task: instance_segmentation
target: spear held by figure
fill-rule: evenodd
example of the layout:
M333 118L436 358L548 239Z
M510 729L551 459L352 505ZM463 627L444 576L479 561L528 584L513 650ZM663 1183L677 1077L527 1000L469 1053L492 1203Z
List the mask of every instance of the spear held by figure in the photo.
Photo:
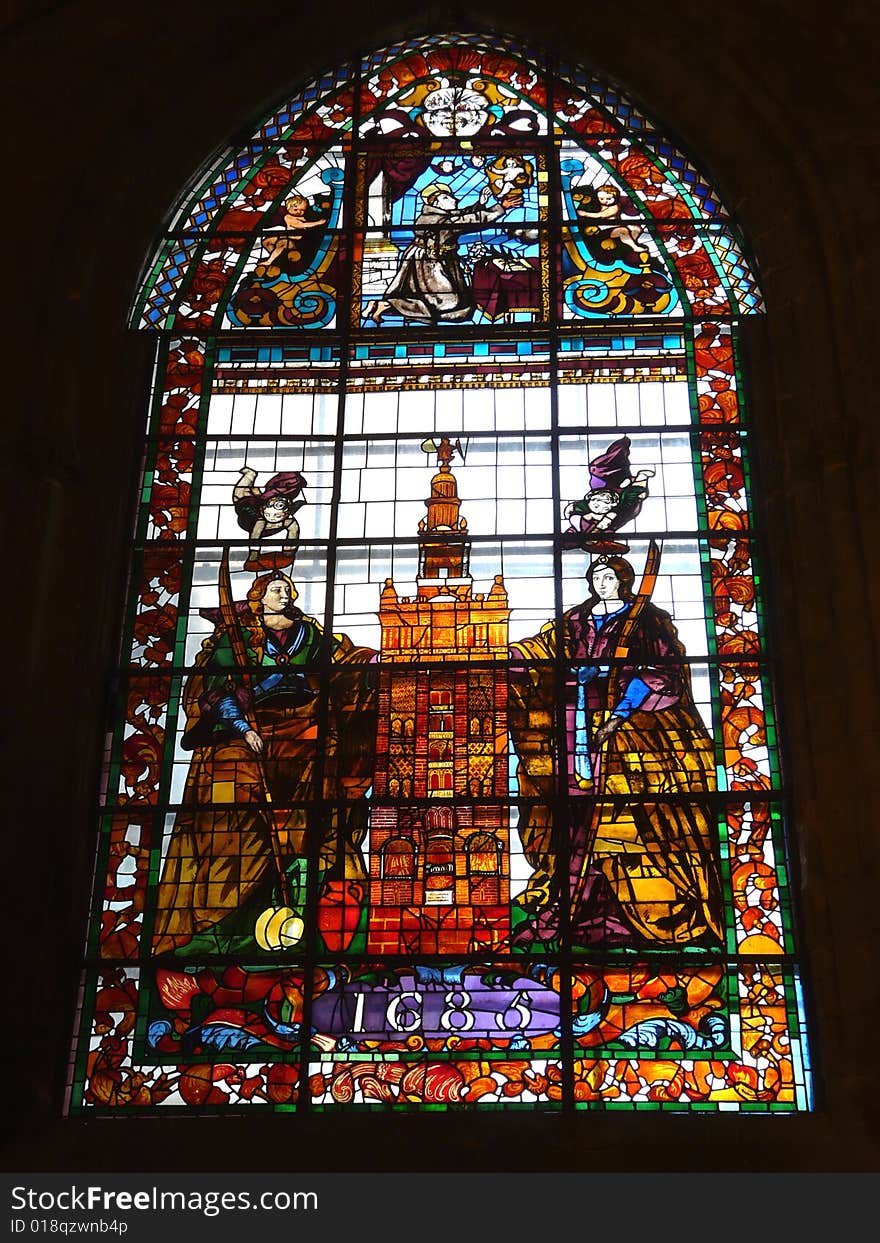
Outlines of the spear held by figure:
M289 948L301 939L304 929L303 921L291 906L290 890L272 805L272 799L262 755L255 750L252 759L257 772L261 801L261 811L267 839L276 872L281 905L268 907L256 918L255 937L261 948L268 950ZM251 688L253 677L232 593L228 549L224 548L221 560L218 583L221 616L228 635L235 663L239 671L243 687L247 690ZM250 730L258 734L257 725L253 709L253 699L249 696L243 712Z

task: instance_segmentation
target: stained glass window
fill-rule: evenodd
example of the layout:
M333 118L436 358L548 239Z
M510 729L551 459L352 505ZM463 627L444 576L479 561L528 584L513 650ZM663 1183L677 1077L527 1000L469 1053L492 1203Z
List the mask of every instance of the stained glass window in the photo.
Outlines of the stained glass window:
M220 154L184 194L145 271L132 323L156 335L157 353L119 671L120 713L105 756L95 891L69 1091L69 1111L84 1114L402 1109L803 1111L810 1108L810 1075L789 883L783 799L750 490L738 323L763 305L737 224L697 167L612 85L501 37L429 37L388 48L312 82L261 123L243 148Z

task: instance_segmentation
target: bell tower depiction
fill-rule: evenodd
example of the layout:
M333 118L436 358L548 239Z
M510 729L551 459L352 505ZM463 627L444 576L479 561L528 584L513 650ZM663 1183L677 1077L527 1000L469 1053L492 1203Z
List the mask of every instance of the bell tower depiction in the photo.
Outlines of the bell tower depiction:
M380 602L381 648L377 753L371 816L369 950L378 953L465 953L503 945L509 933L509 849L507 683L509 606L502 575L497 574L487 594L475 594L469 567L470 541L451 463L462 448L445 437L422 444L423 451L437 454L437 471L432 478L425 516L419 523L419 573L415 597L400 596L392 579L386 579Z

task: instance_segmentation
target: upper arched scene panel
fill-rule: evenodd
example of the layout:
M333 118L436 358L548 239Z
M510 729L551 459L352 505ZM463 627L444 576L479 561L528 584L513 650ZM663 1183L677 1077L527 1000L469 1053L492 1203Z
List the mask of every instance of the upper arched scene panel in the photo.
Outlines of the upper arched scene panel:
M734 317L762 310L761 296L735 222L700 170L641 110L588 71L550 61L510 39L472 35L427 37L391 46L312 81L256 127L248 143L213 158L183 197L146 268L132 313L133 326L197 334L249 327L361 331L458 325L487 329L509 325Z

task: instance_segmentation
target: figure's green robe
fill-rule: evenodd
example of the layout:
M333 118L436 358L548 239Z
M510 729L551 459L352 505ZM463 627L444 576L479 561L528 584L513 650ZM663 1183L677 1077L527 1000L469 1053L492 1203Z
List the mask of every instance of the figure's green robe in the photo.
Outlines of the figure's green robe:
M205 641L184 690L183 707L188 721L182 744L194 751L161 873L153 934L153 953L161 954L189 947L201 950L245 948L251 939L256 912L249 909L257 898L268 904L277 888L278 874L272 832L285 865L306 857L308 846L317 840L318 866L325 878L362 880L367 876L360 848L368 826L363 798L372 781L375 745L376 695L372 669L360 667L376 656L372 650L355 646L345 635L333 635L326 690L327 718L323 735L320 720L320 679L316 659L324 637L316 620L300 617L306 633L297 653L279 661L248 630L243 633L254 683L280 671L279 684L253 700L252 711L264 748L260 756L220 717L219 704L237 689L240 702L247 702L228 636L222 626ZM308 801L320 798L333 801L318 823Z

